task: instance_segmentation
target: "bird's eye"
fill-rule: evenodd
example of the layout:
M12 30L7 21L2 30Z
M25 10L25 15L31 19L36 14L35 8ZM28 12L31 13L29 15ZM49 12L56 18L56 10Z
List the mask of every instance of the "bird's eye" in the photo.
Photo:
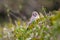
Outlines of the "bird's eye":
M37 14L35 13L33 15L35 18Z

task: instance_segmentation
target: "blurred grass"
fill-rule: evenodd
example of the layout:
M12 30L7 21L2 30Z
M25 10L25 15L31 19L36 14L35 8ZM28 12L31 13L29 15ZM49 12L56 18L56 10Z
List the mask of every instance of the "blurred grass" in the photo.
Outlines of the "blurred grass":
M16 35L16 38L18 38L18 40L57 40L57 38L60 33L60 21L59 21L60 20L60 12L59 11L54 11L54 12L53 11L51 16L42 17L42 18L40 17L40 19L37 19L36 21L32 22L32 24L29 25L28 27L28 29L25 29L23 28L23 25L21 29L20 27L18 29L16 29L14 33L16 33L15 35ZM55 13L54 13L55 12ZM54 13L54 14L53 13Z
M12 34L14 34L14 36L13 36L14 38L13 39L18 39L18 40L58 40L58 36L60 35L60 11L53 11L53 12L52 11L50 16L46 14L46 16L45 16L44 15L40 13L40 18L32 22L31 24L28 26L28 28L26 28L27 26L26 22L22 22L19 20L16 22L16 26L14 26L12 23L4 24L4 27L6 27L8 30L7 32L11 33L11 32L14 32ZM9 28L11 32L9 32ZM2 35L0 35L0 37L2 37ZM12 28L13 26L14 28ZM1 30L1 29L0 29ZM13 29L14 29L14 30ZM13 31L12 30L13 30ZM11 35L11 34L10 34ZM60 38L60 37L59 37Z

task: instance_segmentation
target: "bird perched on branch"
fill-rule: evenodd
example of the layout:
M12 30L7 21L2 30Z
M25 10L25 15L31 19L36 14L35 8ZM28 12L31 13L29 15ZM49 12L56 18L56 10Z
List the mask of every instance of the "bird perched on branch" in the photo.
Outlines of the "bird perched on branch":
M32 14L32 15L27 25L27 30L30 29L34 28L36 25L37 24L39 25L43 22L40 20L45 20L44 15L40 12L39 11L39 15L37 11L33 11Z
M37 11L33 11L32 14L32 15L28 23L28 26L30 24L34 21L38 19L39 19L39 15Z

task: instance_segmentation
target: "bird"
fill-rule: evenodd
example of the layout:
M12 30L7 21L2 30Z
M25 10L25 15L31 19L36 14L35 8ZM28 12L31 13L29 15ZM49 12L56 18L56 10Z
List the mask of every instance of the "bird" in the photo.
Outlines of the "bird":
M27 24L29 25L34 21L38 19L39 19L39 15L37 11L33 11L32 14L32 15L28 23Z

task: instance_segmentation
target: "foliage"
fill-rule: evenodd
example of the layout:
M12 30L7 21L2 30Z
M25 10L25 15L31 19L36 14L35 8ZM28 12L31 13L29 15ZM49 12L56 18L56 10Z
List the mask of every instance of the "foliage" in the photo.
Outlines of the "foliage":
M60 18L60 13L59 15L60 12L55 11L55 14L50 15L52 16L41 17L35 21L34 21L29 25L27 29L23 28L23 25L22 28L20 27L17 29L15 29L15 32L14 32L16 36L17 39L20 40L57 40L57 38L60 32L60 20L59 22ZM53 11L52 13L54 13Z
M14 39L14 38L18 40L57 40L58 39L58 35L60 35L60 12L59 11L53 11L53 12L51 12L51 15L48 15L47 13L45 17L43 14L40 13L40 18L32 22L31 24L27 26L26 22L21 22L21 20L19 20L16 22L16 26L14 26L12 23L9 23L9 24L4 24L6 28L9 30L10 29L10 31L14 32L12 34L14 34L14 36L13 37L15 37L13 38ZM14 27L14 30L11 28ZM9 32L8 30L7 33ZM0 36L2 36L1 34ZM13 30L13 31L12 30ZM10 32L11 33L11 32ZM10 35L11 35L11 34Z

